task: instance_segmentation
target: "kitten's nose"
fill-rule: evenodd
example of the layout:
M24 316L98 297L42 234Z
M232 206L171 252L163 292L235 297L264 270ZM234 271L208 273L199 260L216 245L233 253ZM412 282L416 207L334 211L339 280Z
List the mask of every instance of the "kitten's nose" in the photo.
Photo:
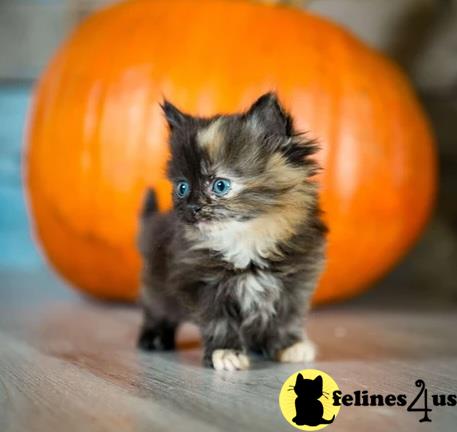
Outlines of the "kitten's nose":
M197 204L190 204L187 206L188 208L194 216L201 210L201 206Z

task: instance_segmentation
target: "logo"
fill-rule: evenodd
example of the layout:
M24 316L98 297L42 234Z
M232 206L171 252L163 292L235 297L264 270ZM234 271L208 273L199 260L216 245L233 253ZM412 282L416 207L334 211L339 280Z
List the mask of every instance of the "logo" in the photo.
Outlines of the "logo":
M421 379L416 380L415 385L419 390L411 397L404 393L395 394L391 393L387 394L372 393L366 389L344 394L333 379L325 372L314 369L307 369L296 372L284 382L279 395L279 404L282 414L289 424L298 429L308 431L320 430L333 423L340 410L341 406L350 407L356 406L361 407L402 407L408 412L421 414L417 421L421 423L432 423L431 414L436 407L457 407L457 394L435 393L429 394L425 381Z
M300 430L310 431L314 431L322 429L333 423L340 409L340 405L334 405L332 396L335 392L339 392L338 386L331 376L322 371L314 369L305 369L297 372L291 375L284 383L280 392L279 399L279 406L284 417L291 425Z

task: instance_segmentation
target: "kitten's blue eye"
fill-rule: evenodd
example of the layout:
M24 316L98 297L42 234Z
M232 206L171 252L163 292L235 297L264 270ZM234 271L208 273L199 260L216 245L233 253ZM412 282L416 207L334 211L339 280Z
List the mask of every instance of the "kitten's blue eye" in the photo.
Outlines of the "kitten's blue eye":
M227 179L221 178L216 178L213 183L212 185L212 189L215 194L219 196L223 196L227 194L230 191L231 187L231 181Z
M181 199L182 199L188 196L190 192L190 186L188 182L186 181L179 181L176 185L176 195Z

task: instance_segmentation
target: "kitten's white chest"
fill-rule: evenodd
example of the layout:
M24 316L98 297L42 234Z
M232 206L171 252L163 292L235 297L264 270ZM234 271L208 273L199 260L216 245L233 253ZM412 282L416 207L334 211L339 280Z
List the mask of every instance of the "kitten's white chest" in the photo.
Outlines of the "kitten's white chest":
M266 267L266 258L277 252L276 247L276 236L272 233L268 231L268 225L257 220L244 222L235 221L223 222L215 224L210 224L201 228L201 239L198 243L198 248L207 248L219 252L224 260L230 263L237 269L246 269L251 263L261 268Z
M265 218L245 222L233 221L210 224L201 227L195 244L196 248L207 248L219 252L223 260L232 264L236 269L243 270L253 264L260 268L253 272L247 271L233 277L232 289L239 305L246 324L257 321L260 325L266 323L275 312L275 306L282 288L282 282L269 272L267 258L280 253L277 249L278 233L277 228L281 226L276 222Z

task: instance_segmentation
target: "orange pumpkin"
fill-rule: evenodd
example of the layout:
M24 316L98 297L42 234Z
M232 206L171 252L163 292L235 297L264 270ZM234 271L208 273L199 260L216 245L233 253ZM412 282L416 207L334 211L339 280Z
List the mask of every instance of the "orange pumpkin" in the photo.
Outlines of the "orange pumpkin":
M431 208L435 187L435 157L432 138L426 119L405 77L391 62L330 22L297 10L238 1L134 0L111 7L92 16L79 27L60 49L39 81L29 124L26 176L32 215L39 239L51 263L65 277L83 291L102 298L131 300L137 297L140 260L135 247L138 214L145 188L149 185L157 189L162 210L170 207L170 187L163 175L167 158L166 127L158 103L164 95L184 110L201 115L235 111L245 108L264 91L275 89L295 118L298 128L319 139L323 148L318 156L324 170L320 178L322 185L322 202L331 231L329 238L328 265L314 300L319 303L349 297L361 291L390 268L407 250L423 227Z

